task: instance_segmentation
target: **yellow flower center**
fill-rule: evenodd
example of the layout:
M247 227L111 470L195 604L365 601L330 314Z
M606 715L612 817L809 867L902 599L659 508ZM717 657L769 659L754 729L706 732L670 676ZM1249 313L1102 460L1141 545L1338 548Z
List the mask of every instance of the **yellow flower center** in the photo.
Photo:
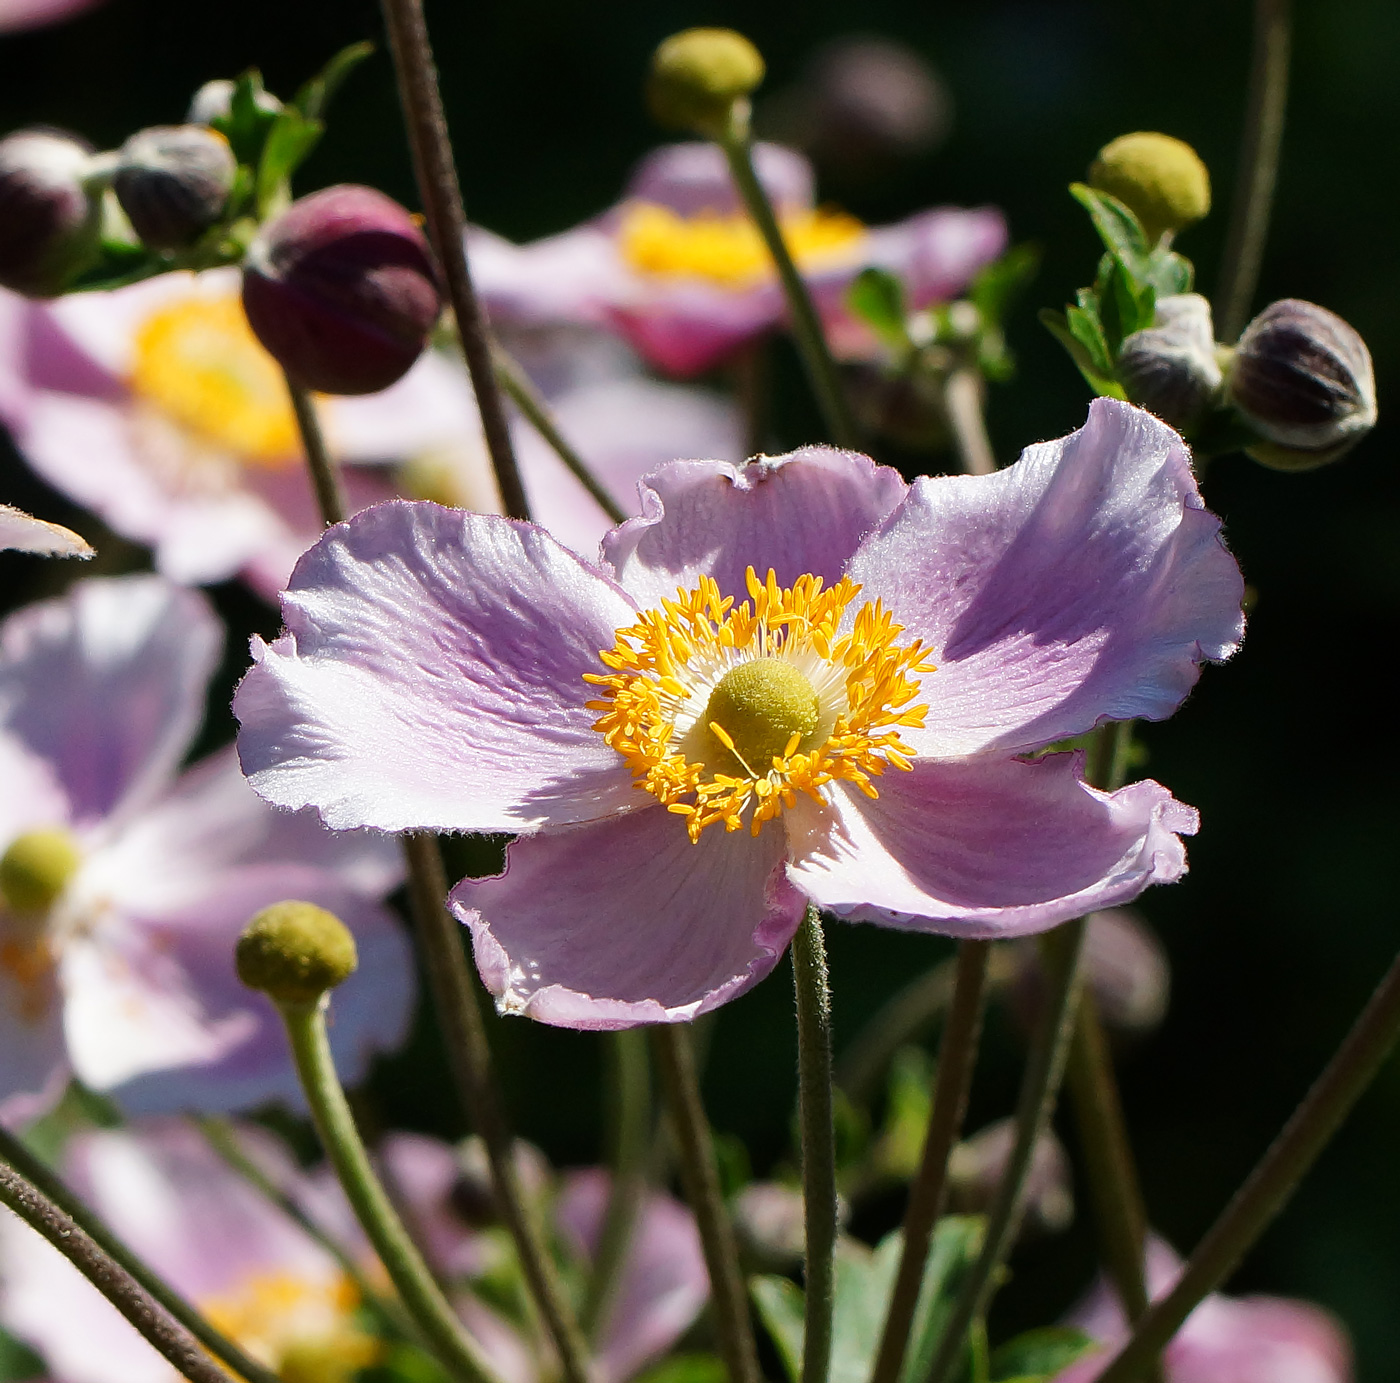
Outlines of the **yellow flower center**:
M80 851L70 834L61 828L41 828L20 835L0 856L0 977L7 978L15 991L11 1000L0 994L0 1002L13 1002L22 1020L36 1024L48 1014L56 997L56 952L49 925L52 909L80 864Z
M923 674L935 671L920 641L900 645L901 628L879 601L865 603L847 617L861 588L845 577L827 589L819 576L803 575L789 588L780 588L771 570L763 583L750 567L746 579L751 600L736 606L709 577L617 632L615 648L599 653L608 674L584 674L603 694L587 706L602 713L593 727L625 758L639 786L685 818L692 842L714 821L733 831L747 824L753 835L804 792L820 802L822 787L836 780L852 781L870 798L878 795L873 782L889 766L908 770L912 751L900 738L899 727L922 727L928 707L916 704Z
M721 215L710 211L686 218L667 206L638 200L625 206L617 235L624 259L639 272L660 277L688 277L708 280L724 288L738 290L754 286L773 274L771 257L755 224L744 214ZM807 272L830 268L849 262L859 250L867 234L863 223L846 213L823 209L787 211L779 217L783 238L798 268Z
M135 358L130 381L133 391L197 438L250 464L274 467L292 462L297 454L296 426L283 373L254 337L237 296L193 295L161 306L142 322L135 337Z

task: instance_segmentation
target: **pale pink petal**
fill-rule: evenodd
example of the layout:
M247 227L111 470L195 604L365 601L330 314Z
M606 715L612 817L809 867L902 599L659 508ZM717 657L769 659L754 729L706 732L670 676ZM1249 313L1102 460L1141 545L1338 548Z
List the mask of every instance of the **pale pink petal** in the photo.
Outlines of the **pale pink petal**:
M748 288L732 289L700 278L670 279L636 275L625 291L611 299L607 319L647 361L668 375L680 378L693 377L717 366L741 345L777 325L785 311L779 285L766 280Z
M612 233L595 223L585 223L572 230L519 247L483 229L473 228L467 236L473 279L492 319L509 326L529 327L565 323L599 323L605 319L607 306L630 291L635 274L621 262Z
M257 662L235 697L242 765L258 793L280 807L316 806L331 827L508 831L601 817L639 806L623 761L596 733L584 673L602 668L597 652L614 646L616 628L632 622L634 610L622 592L536 527L433 505L398 502L378 507L330 530L300 562L282 605L288 631L271 646L254 645Z
M0 31L20 31L39 27L63 20L94 6L99 0L0 0Z
M0 1053L0 1126L18 1128L48 1110L61 1096L71 1074L63 1033L62 1007L54 977L23 965L28 957L14 948L17 940L8 936L4 920L0 916Z
M1063 439L1029 448L1017 464L992 476L924 479L916 483L902 509L858 552L849 569L867 599L881 598L908 633L925 641L939 670L923 677L921 698L929 707L926 728L906 736L919 753L938 756L969 754L990 747L1016 752L1082 733L1101 721L1169 716L1195 683L1202 660L1225 658L1243 634L1241 572L1219 539L1220 521L1203 508L1180 436L1146 412L1115 400L1097 399L1083 428Z
M908 488L895 470L877 466L865 456L824 447L810 447L778 457L758 459L738 467L719 461L677 463L654 473L643 484L643 515L614 531L604 543L604 558L616 572L620 583L645 608L674 597L678 588L691 589L702 575L712 575L724 594L746 599L745 569L752 565L761 578L774 569L780 585L791 585L801 574L815 574L834 584L860 545L898 507Z
M463 881L451 893L453 910L471 928L478 967L499 1008L553 1024L584 1029L614 1029L648 1022L687 1021L743 993L772 969L800 921L805 901L782 877L782 833L769 828L759 838L710 828L692 845L681 820L658 804L622 818L521 838L508 848L506 873L495 878Z
M625 197L664 205L689 218L706 212L723 216L742 213L745 206L731 176L724 153L714 142L690 141L661 146L644 156L633 171L626 188ZM778 144L759 142L752 148L755 171L771 201L782 211L809 209L815 203L815 180L810 162L799 152Z
M1128 901L1151 883L1175 881L1185 870L1185 851L1176 833L1194 834L1198 817L1155 782L1143 781L1109 795L1082 782L1082 756L1063 754L1031 762L992 756L945 762L917 761L911 771L891 770L878 779L879 799L870 800L846 783L835 787L822 807L803 797L785 816L792 854L788 877L819 905L849 919L968 937L995 938L1039 931L1098 908Z
M60 525L35 518L12 506L0 505L0 550L16 550L42 555L88 558L94 556L94 550L80 535Z
M52 763L6 732L0 720L0 854L21 833L34 828L58 826L68 823L70 815L68 800Z

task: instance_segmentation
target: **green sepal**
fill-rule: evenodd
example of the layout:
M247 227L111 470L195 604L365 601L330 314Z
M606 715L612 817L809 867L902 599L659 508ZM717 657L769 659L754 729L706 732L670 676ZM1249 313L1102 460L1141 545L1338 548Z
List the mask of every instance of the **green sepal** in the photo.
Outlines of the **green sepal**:
M292 103L308 120L323 120L328 105L348 76L374 52L375 45L368 41L362 41L347 46L334 55L316 75L303 84Z
M992 1383L1036 1383L1053 1378L1095 1347L1094 1339L1078 1329L1064 1326L1051 1326L1030 1330L997 1347L991 1357L990 1375Z
M1095 395L1125 399L1125 393L1113 378L1096 366L1094 356L1076 336L1065 315L1044 307L1038 314L1038 319L1063 345ZM1068 312L1076 312L1080 309L1068 308ZM1088 330L1082 322L1080 330ZM1098 334L1101 342L1101 328Z
M251 67L236 79L227 115L216 116L209 124L226 137L239 164L253 166L258 163L270 130L277 118L276 114L259 106L256 97L265 92L261 72Z
M884 345L899 355L913 349L907 325L907 305L902 282L889 271L878 267L868 267L860 272L851 283L847 295L847 305L853 313L871 327Z

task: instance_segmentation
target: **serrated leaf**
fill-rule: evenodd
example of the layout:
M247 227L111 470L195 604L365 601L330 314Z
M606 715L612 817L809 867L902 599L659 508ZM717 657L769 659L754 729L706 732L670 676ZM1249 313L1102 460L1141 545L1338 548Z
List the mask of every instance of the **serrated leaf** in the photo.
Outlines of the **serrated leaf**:
M852 282L847 292L847 302L851 311L873 329L885 345L896 350L907 350L911 348L907 325L907 307L903 286L897 277L885 269L870 267L861 271Z
M1140 279L1145 277L1147 259L1151 249L1144 231L1135 214L1117 198L1081 183L1072 183L1069 192L1089 213L1095 227L1108 251L1123 263L1134 277Z
M1018 1383L1021 1379L1035 1380L1052 1378L1094 1348L1096 1342L1082 1331L1070 1327L1052 1326L1028 1331L1003 1344L993 1352L991 1360L991 1383Z
M1001 323L1015 298L1032 281L1039 269L1042 251L1035 245L1026 244L1013 247L997 260L981 269L973 280L968 295L986 323Z
M307 118L294 106L287 106L278 114L265 143L256 178L256 201L260 217L266 217L286 194L292 174L312 151L324 132L322 121Z
M1115 360L1124 339L1133 332L1152 325L1156 295L1150 285L1136 283L1119 260L1111 259L1108 270L1098 294L1100 304L1099 323L1110 362Z
M1105 377L1112 378L1113 367L1103 327L1098 316L1082 307L1068 306L1065 313L1065 320L1071 335L1083 348L1094 370Z
M322 120L330 102L347 77L374 52L374 43L363 41L345 47L333 56L317 75L307 81L298 92L293 103L308 120Z
M1090 387L1097 395L1118 398L1126 398L1124 392L1114 379L1096 369L1090 354L1072 333L1064 316L1050 309L1041 309L1037 319L1059 340Z
M765 1275L750 1278L749 1292L762 1322L775 1346L791 1383L800 1383L804 1321L804 1293L794 1283L783 1277Z

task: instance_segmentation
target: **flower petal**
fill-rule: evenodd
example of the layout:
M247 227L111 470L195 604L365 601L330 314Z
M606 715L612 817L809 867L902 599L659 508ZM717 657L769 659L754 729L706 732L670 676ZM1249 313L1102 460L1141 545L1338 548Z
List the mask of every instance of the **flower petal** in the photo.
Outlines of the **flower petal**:
M0 1063L0 1125L11 1129L22 1126L48 1110L60 1098L71 1074L63 1034L61 1005L51 973L32 972L22 964L27 957L11 949L15 943L3 936L4 922L0 918L0 1051L5 1055Z
M538 528L424 503L384 504L332 529L301 559L282 605L288 631L270 647L254 643L256 662L235 695L242 765L257 792L280 807L316 806L331 827L511 831L600 817L638 805L625 764L591 728L597 715L584 707L591 691L583 679L635 612L623 593Z
M713 215L744 214L745 206L732 177L726 157L718 145L708 141L686 141L657 147L641 159L629 178L624 197L665 205L688 219L707 212ZM767 195L780 212L808 209L815 204L815 179L810 161L798 151L777 144L759 141L752 149L755 171Z
M65 597L32 605L9 618L0 630L0 726L35 755L51 762L69 799L73 821L82 825L134 809L167 783L202 720L206 687L222 650L222 629L204 597L151 576L81 580Z
M80 535L63 526L35 518L12 506L0 504L0 550L16 550L42 555L88 558L94 556L94 550Z
M1015 752L1079 734L1105 720L1167 717L1195 684L1201 660L1227 658L1242 637L1242 577L1219 538L1220 521L1203 508L1181 437L1146 412L1115 400L1097 399L1083 428L1068 437L1029 448L1017 464L992 476L917 481L901 511L857 554L849 569L868 599L882 598L911 636L929 643L937 670L922 681L928 728L906 736L920 754L962 755L993 747Z
M955 762L916 761L912 770L890 772L879 780L880 798L871 800L842 784L823 808L802 799L786 818L792 855L788 877L818 904L852 920L973 938L996 938L1040 931L1098 908L1127 902L1151 883L1175 881L1185 870L1185 852L1177 833L1193 834L1198 816L1150 779L1107 795L1082 781L1082 755L1058 754L1033 761L987 756Z
M676 462L643 481L643 516L618 527L604 542L604 559L617 573L620 584L645 608L674 597L677 588L693 588L701 575L713 576L724 594L746 599L745 570L751 564L762 578L771 567L784 587L808 572L834 583L866 536L894 511L909 489L896 472L857 454L824 447L809 447L778 457L764 457L737 467L720 461Z
M772 969L802 918L803 900L782 876L782 834L770 829L758 837L709 829L693 845L678 817L657 805L625 817L519 839L508 850L506 873L495 878L461 881L450 895L454 911L471 929L479 971L502 1012L519 1012L546 1023L583 1029L618 1029L646 1022L687 1021L744 992Z

